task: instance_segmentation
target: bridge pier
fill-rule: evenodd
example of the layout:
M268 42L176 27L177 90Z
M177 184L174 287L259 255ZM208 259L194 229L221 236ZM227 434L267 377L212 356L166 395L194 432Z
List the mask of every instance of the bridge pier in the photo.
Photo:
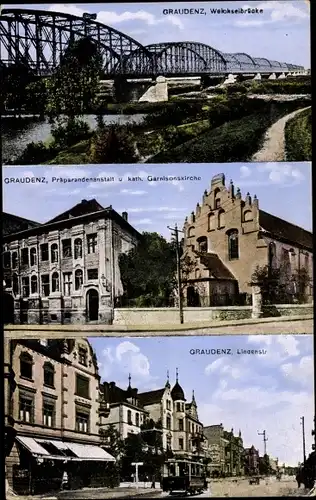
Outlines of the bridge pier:
M261 76L261 75L262 74L258 73L254 76L253 80L254 80L258 81L262 79Z
M273 73L269 75L268 79L271 80L276 80L276 75L277 74Z
M138 101L139 102L164 102L168 101L168 88L167 79L163 76L158 76L155 85L151 86Z
M286 77L285 73L281 73L278 77L278 79L285 79Z
M228 74L228 75L223 83L223 85L232 84L236 83L237 79L237 75L232 74Z

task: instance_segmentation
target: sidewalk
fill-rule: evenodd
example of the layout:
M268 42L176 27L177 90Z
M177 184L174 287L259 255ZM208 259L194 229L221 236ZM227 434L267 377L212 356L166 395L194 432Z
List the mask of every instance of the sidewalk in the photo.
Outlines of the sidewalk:
M33 335L36 339L39 332L43 331L49 336L49 332L71 333L90 332L88 333L98 335L101 333L116 333L116 336L125 336L127 332L147 335L150 332L154 332L174 334L177 332L214 330L225 327L234 327L252 325L258 325L273 324L286 322L313 321L313 314L305 314L307 315L273 317L254 319L248 319L217 321L201 322L179 324L137 325L130 326L126 325L29 325L9 325L5 326L4 331L5 337L10 338L16 338L28 331L28 339Z
M140 488L130 487L132 488L119 487L114 489L104 488L85 488L78 490L68 490L57 492L52 494L25 496L13 495L7 495L6 500L69 500L94 500L119 499L134 498L139 496L144 497L150 497L150 498L161 495L161 489Z

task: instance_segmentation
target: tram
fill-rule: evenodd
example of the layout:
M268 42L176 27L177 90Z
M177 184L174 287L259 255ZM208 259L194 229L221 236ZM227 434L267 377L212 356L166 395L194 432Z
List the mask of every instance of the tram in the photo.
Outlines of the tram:
M206 478L206 468L204 464L184 459L179 459L177 460L167 460L167 466L168 472L162 479L162 488L164 492L169 492L169 494L176 493L183 493L186 495L200 493L207 490L208 486Z

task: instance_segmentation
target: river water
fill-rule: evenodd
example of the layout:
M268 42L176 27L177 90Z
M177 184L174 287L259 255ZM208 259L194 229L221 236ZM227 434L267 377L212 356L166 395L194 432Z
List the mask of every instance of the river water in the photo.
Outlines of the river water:
M51 127L47 120L42 120L22 115L22 120L13 119L12 117L2 117L2 161L3 165L13 162L22 154L28 143L33 142L45 141L50 137ZM138 124L142 122L145 116L144 114L140 114L126 115L120 114L118 115L104 115L103 117L105 124L118 124L122 125L135 123ZM92 130L96 127L96 116L92 115L86 115L82 118L89 124Z

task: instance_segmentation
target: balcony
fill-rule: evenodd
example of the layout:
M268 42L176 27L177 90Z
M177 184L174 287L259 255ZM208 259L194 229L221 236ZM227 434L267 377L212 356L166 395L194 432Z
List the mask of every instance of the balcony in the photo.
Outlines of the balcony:
M99 416L107 418L109 416L110 412L110 404L106 402L102 401L99 404Z

